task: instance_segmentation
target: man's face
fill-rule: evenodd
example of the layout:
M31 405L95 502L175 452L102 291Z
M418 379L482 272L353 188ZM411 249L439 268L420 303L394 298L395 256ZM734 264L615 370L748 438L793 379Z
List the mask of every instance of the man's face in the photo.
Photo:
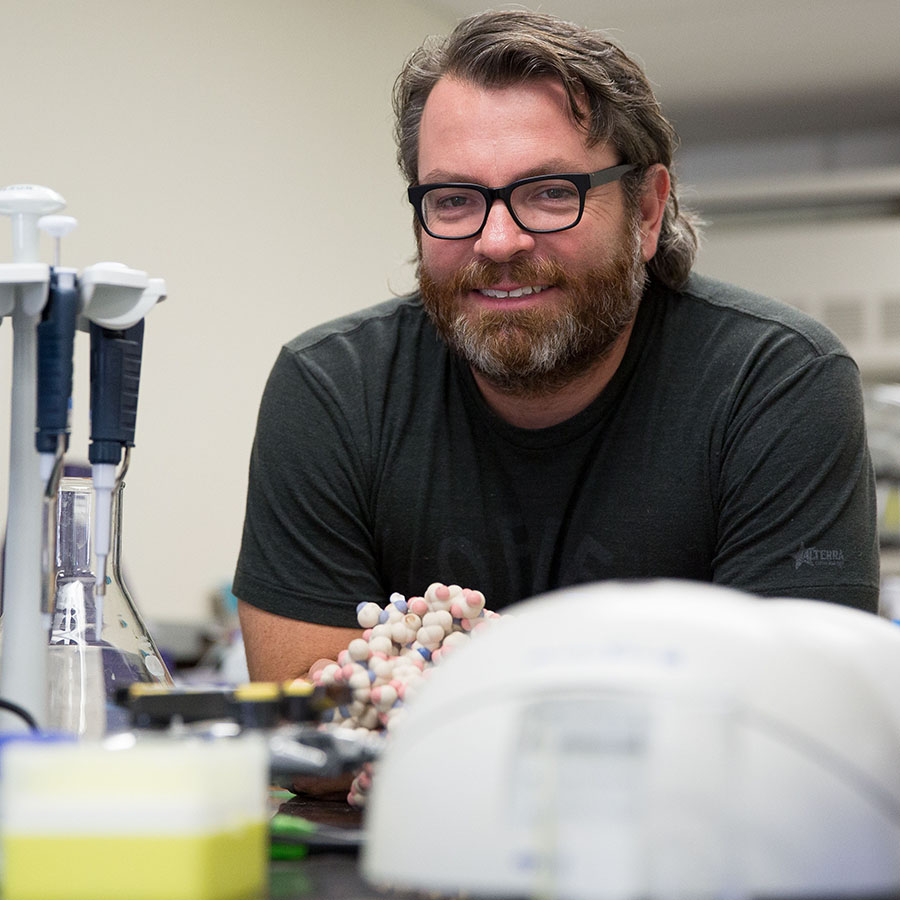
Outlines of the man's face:
M423 303L444 337L478 371L503 391L536 396L561 386L584 372L606 354L634 318L644 282L644 262L637 215L628 214L621 186L615 182L589 191L582 220L575 228L557 233L535 234L520 230L501 201L493 205L482 233L466 240L440 240L423 233L419 237L419 274ZM432 89L421 120L419 158L419 182L472 182L495 188L532 175L594 171L620 163L613 149L605 145L587 148L583 130L571 118L562 86L549 79L509 88L487 89L446 77Z

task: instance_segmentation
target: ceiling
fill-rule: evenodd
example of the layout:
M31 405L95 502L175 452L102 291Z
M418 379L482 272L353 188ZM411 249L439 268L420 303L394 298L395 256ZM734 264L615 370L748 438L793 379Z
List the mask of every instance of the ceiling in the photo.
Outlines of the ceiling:
M900 0L664 0L548 0L522 4L495 3L495 8L529 7L608 31L615 40L642 61L664 107L683 137L693 141L791 133L900 127ZM429 0L454 20L489 7L488 0Z

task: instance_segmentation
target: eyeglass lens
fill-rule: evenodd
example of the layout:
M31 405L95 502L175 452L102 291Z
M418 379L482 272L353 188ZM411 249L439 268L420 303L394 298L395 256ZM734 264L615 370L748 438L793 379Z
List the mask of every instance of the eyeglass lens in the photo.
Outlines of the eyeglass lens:
M518 185L511 193L509 200L514 215L525 228L536 231L552 231L570 227L577 221L581 206L579 191L573 182L563 179L552 179ZM435 234L446 237L468 236L482 228L486 212L486 197L474 189L454 187L440 187L427 191L422 200L422 211L428 229Z

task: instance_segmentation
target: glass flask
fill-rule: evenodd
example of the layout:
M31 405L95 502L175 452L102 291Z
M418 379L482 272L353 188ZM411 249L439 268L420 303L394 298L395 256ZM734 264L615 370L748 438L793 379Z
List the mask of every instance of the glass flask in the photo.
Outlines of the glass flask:
M122 578L121 563L123 481L118 484L113 494L112 529L105 595L96 594L92 540L94 496L91 478L69 476L61 478L56 498L55 535L50 535L49 550L55 545L55 565L50 567L49 601L50 623L48 676L49 684L49 726L52 730L94 738L128 727L127 714L116 702L117 692L135 682L172 684L170 674Z

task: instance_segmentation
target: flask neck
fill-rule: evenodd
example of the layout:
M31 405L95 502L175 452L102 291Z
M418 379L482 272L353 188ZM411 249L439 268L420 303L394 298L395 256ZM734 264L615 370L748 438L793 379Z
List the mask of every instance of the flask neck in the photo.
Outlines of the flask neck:
M57 495L56 534L56 568L58 575L85 577L94 574L94 563L92 554L94 519L94 499L92 482L89 477L67 476L61 479ZM124 482L120 481L113 490L109 566L115 578L120 576L122 542L121 538Z

